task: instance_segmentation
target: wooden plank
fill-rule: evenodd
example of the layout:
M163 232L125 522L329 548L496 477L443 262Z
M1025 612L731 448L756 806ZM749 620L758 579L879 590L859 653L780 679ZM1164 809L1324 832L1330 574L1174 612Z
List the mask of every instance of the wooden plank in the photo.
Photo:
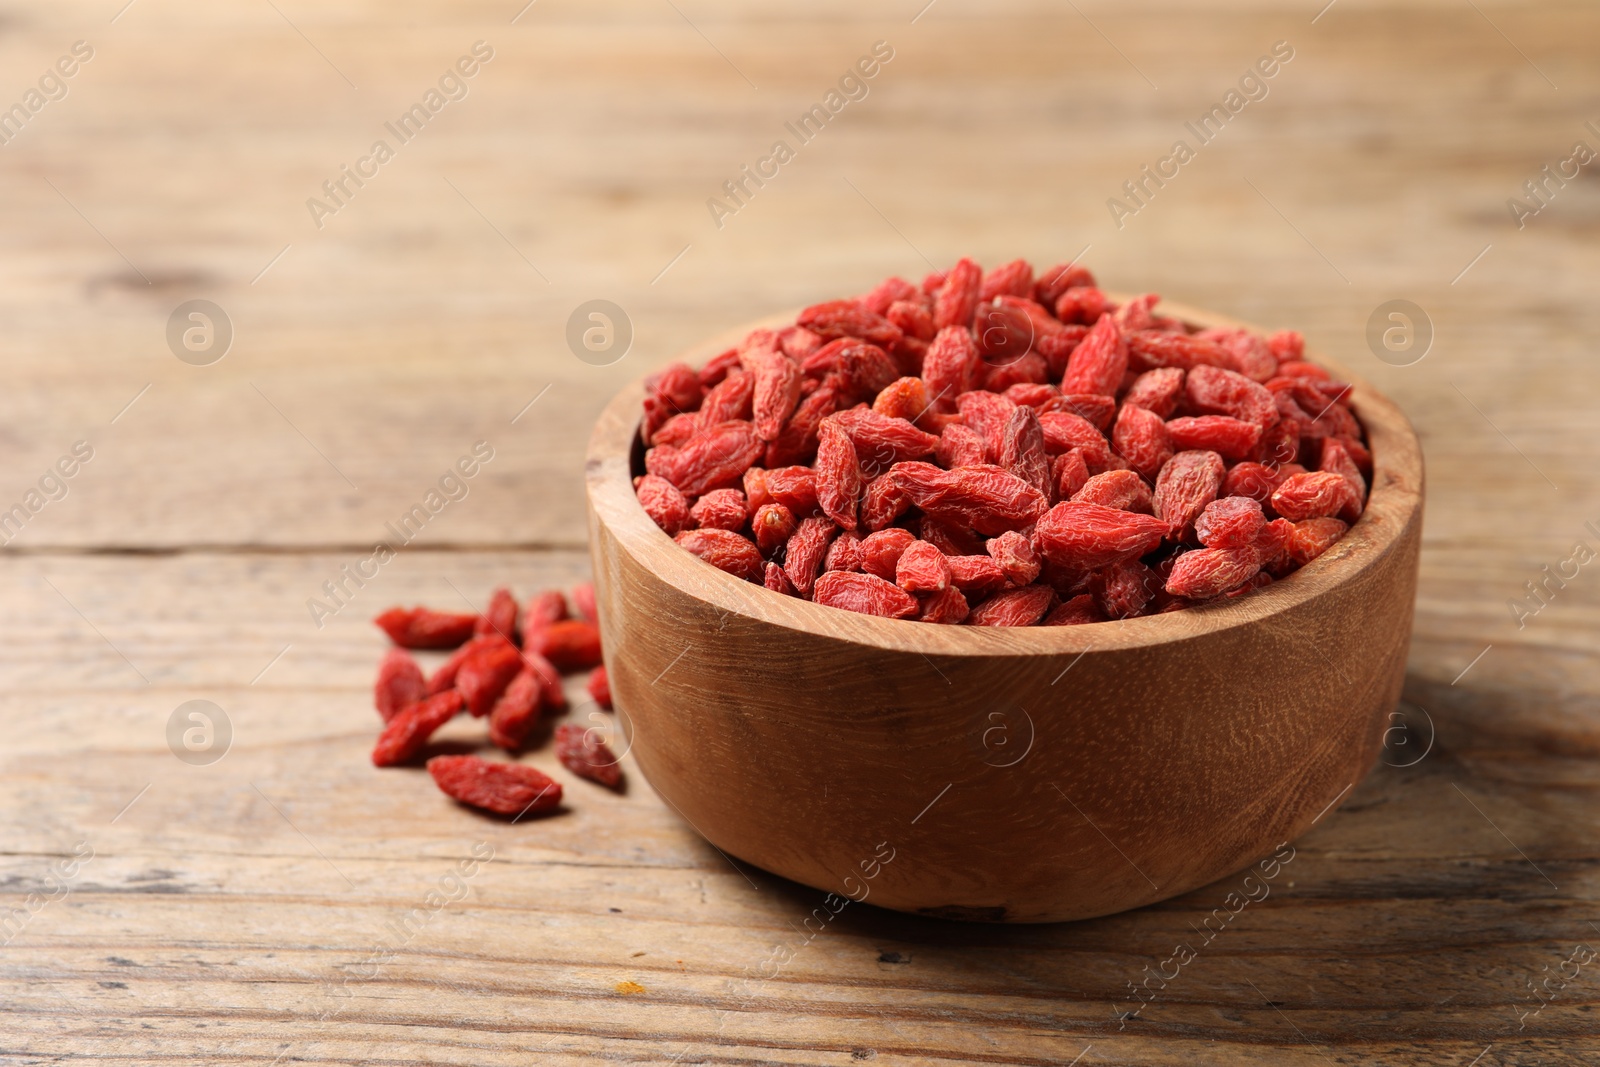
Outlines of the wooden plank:
M111 1059L342 1062L363 1057L505 1063L541 1050L561 1063L598 1055L639 1061L832 1063L869 1049L886 1062L1067 1063L1087 1045L1105 1063L1318 1063L1330 1049L1406 1063L1466 1063L1486 1045L1527 1058L1599 1052L1586 1016L1595 999L1579 980L1517 1032L1532 981L1593 938L1587 904L1598 890L1593 834L1598 778L1591 759L1556 760L1533 749L1563 737L1523 721L1520 749L1497 746L1484 688L1456 701L1428 698L1440 740L1414 768L1382 766L1296 847L1265 898L1223 921L1238 876L1153 907L1088 923L1009 928L943 923L853 905L808 942L802 924L822 895L727 860L701 841L633 772L625 796L570 780L544 749L529 759L569 782L570 813L521 826L479 817L439 796L419 769L373 770L365 760L377 722L367 706L372 666L384 644L360 600L316 631L298 594L339 563L341 556L188 553L154 558L59 556L5 562L0 587L11 610L0 621L0 705L12 738L0 773L0 903L55 891L49 867L81 841L93 849L65 898L45 905L0 952L1 1056L108 1054ZM402 558L370 593L386 602L436 601L507 579L524 590L580 577L586 562L574 553L456 553ZM233 722L233 749L208 768L180 764L167 748L165 721L180 701L213 699ZM1113 1013L1133 1009L1126 986L1162 964L1180 942L1196 947L1197 957L1123 1030ZM429 911L424 900L480 841L494 858L463 881L465 896ZM481 744L481 722L458 722L443 743ZM776 946L795 949L794 962L767 980L762 965ZM411 937L392 925L420 908ZM1389 763L1413 758L1392 745Z

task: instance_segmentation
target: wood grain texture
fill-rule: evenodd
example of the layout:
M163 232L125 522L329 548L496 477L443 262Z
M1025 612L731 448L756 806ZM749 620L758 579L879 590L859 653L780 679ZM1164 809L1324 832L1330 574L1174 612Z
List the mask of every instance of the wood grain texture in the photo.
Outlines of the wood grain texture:
M1393 403L1354 379L1350 398L1374 454L1372 491L1362 516L1335 548L1281 583L1225 604L1107 624L1023 629L948 627L852 614L769 592L693 558L657 527L634 497L642 381L619 393L597 422L587 458L590 540L610 684L635 757L667 804L728 854L826 892L908 912L974 920L1035 922L1083 919L1167 899L1248 866L1324 817L1376 761L1402 688L1422 529L1423 460L1412 427ZM1166 312L1197 327L1245 324L1174 304ZM736 339L725 335L683 355L695 367ZM948 791L959 800L922 821Z
M97 55L0 155L8 208L0 255L0 501L8 508L78 438L97 455L0 558L0 904L19 907L80 840L96 849L73 885L0 948L0 1062L211 1063L958 1063L1577 1064L1600 1056L1589 967L1534 1017L1530 990L1595 933L1600 583L1587 565L1519 629L1506 604L1600 522L1594 443L1598 186L1588 167L1519 230L1505 203L1600 120L1600 13L1592 5L1406 2L1320 4L963 2L895 5L540 0L511 24L521 2L250 4L0 3L0 101L12 102L76 39ZM808 942L803 923L822 895L724 860L639 782L620 798L575 787L571 814L511 829L461 812L409 771L370 771L368 687L381 642L363 619L387 602L455 603L508 579L524 589L584 572L582 449L596 416L622 385L700 339L757 316L954 260L1067 259L1082 248L1103 279L1278 327L1294 327L1401 405L1428 452L1427 524L1405 695L1415 707L1369 776L1298 844L1294 861L1121 1030L1114 1012L1238 887L1228 880L1107 920L1025 928L969 927L851 905ZM497 59L338 216L316 230L304 202L478 38ZM847 112L719 231L704 203L880 37L897 57ZM304 603L481 438L497 457L401 558L320 631ZM1104 205L1278 39L1297 56L1235 121L1121 230ZM178 363L162 337L173 306L195 296L219 301L236 323L235 348L211 368ZM232 753L210 769L175 761L163 736L171 710L192 697L218 701L239 727ZM627 358L604 369L577 362L562 339L569 312L595 296L623 304L637 334ZM1372 309L1396 296L1422 304L1437 330L1428 357L1404 368L1380 363L1363 338ZM454 902L366 978L391 929L479 839L497 851ZM795 956L770 980L761 967L780 948Z

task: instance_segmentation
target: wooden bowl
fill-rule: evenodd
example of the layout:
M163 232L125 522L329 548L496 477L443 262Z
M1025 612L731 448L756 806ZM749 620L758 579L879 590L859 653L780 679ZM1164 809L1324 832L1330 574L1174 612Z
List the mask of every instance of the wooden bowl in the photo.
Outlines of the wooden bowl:
M608 674L619 717L640 769L667 803L722 852L834 895L806 926L821 925L846 897L909 912L975 921L1042 922L1099 916L1166 899L1242 869L1324 817L1371 768L1402 685L1411 627L1421 533L1423 466L1418 440L1401 410L1367 385L1320 359L1354 388L1353 408L1367 429L1376 467L1365 514L1331 550L1288 578L1246 596L1153 617L1068 627L1013 629L953 627L858 615L779 595L716 570L679 547L647 517L631 489L642 451L637 434L643 383L626 388L604 411L591 438L587 467L591 550ZM694 367L758 326L794 321L791 314L751 324L682 355ZM1163 312L1203 325L1238 325L1216 315L1163 304Z

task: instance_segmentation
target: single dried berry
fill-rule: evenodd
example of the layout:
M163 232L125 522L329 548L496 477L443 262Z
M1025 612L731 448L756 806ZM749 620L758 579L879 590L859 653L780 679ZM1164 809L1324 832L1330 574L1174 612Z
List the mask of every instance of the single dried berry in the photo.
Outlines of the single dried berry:
M590 696L601 707L607 710L611 710L613 706L612 696L606 667L602 665L595 668L591 673L586 683L586 689Z
M977 386L981 357L969 329L964 325L943 327L930 344L923 361L922 375L930 404L943 411L954 411L956 397Z
M1090 580L1091 592L1103 616L1108 619L1134 618L1145 614L1155 594L1162 586L1161 578L1153 570L1137 559L1127 559L1104 568L1092 575Z
M1171 417L1183 392L1184 370L1177 367L1160 367L1140 373L1123 397L1123 404L1142 407L1165 419Z
M1048 500L1052 488L1051 471L1051 458L1046 449L1042 428L1033 409L1025 406L1016 406L1010 413L1002 429L1000 444L996 457L997 464L1036 488Z
M433 734L461 710L463 698L459 691L451 689L410 705L403 709L387 723L374 748L371 758L375 766L384 767L408 762L419 754Z
M1347 524L1336 518L1310 518L1295 523L1288 551L1293 563L1303 566L1315 559L1343 537L1348 528Z
M890 618L911 618L917 614L920 606L915 598L894 584L872 574L838 571L825 573L816 579L813 595L814 603L860 613Z
M698 379L703 390L709 390L719 384L730 374L741 368L741 358L739 350L735 348L726 350L711 359L699 372Z
M496 635L488 640L462 663L456 677L455 686L462 696L468 710L475 718L487 715L510 683L523 667L522 657L517 647L507 640ZM586 625L581 623L558 623L551 626ZM540 634L547 634L550 628L545 628Z
M1058 454L1073 449L1079 449L1090 472L1095 473L1126 466L1125 462L1113 454L1105 436L1091 423L1080 416L1065 412L1048 411L1038 415L1048 452Z
M933 314L936 327L942 330L948 327L968 327L972 322L981 294L982 269L969 258L961 258L949 272L936 295Z
M798 466L786 466L765 471L764 481L766 493L772 502L784 505L798 518L808 516L817 509L818 501L815 472L808 467ZM758 503L752 498L752 505Z
M1186 376L1185 389L1188 403L1197 411L1227 415L1266 427L1270 426L1278 419L1278 406L1273 394L1262 385L1238 373L1202 364L1193 368Z
M375 706L384 723L390 722L401 709L423 699L427 694L427 687L421 669L412 655L403 649L393 648L387 651L381 662L374 688Z
M780 565L770 561L765 564L765 568L763 584L766 589L787 596L798 596L797 592Z
M973 429L963 423L951 423L943 428L936 454L937 462L948 469L985 463L985 452L983 440Z
M808 517L802 521L786 546L784 572L801 597L810 597L820 568L830 543L838 529L828 518Z
M1332 472L1310 472L1292 475L1284 480L1272 494L1271 506L1283 518L1296 522L1306 519L1336 516L1347 507L1351 492L1349 484L1342 475Z
M757 508L751 522L752 535L761 554L770 556L791 537L797 525L797 521L790 509L781 504L769 503Z
M861 524L869 531L882 530L897 520L910 507L910 500L888 476L881 475L868 484L864 493L861 508Z
M573 587L571 591L572 601L581 616L591 622L598 624L599 620L594 586L592 582L581 582Z
M748 421L726 421L701 431L682 446L662 445L651 449L645 454L646 471L664 477L688 497L697 497L715 488L739 485L744 471L762 454L763 444Z
M1061 387L1064 394L1084 393L1115 396L1121 387L1128 364L1128 348L1116 323L1106 316L1096 322L1082 342L1071 353Z
M1091 478L1081 450L1074 448L1052 458L1052 481L1055 500L1071 499Z
M1091 503L1126 511L1148 514L1153 513L1153 498L1150 486L1133 470L1112 470L1090 477L1069 499L1076 502Z
M1085 571L1144 555L1159 546L1170 525L1158 518L1084 502L1064 502L1049 510L1038 522L1035 533L1035 544L1045 558L1062 566Z
M1127 339L1131 363L1136 369L1169 368L1188 370L1198 366L1226 367L1233 363L1229 353L1216 343L1196 336L1153 329L1146 329L1130 334Z
M1090 594L1080 594L1064 602L1050 612L1042 622L1044 626L1079 625L1107 621L1094 596Z
M600 633L592 623L565 619L530 635L524 649L535 652L544 657L561 672L587 670L601 663ZM703 534L708 536L727 533L724 531L695 531L688 535Z
M1260 556L1253 547L1232 549L1204 548L1184 553L1176 558L1166 584L1166 590L1175 595L1195 599L1205 599L1221 595L1244 584L1259 571L1261 564Z
M1024 586L1033 582L1038 576L1042 565L1030 539L1019 531L1008 531L989 540L986 545L987 551L1000 567L1008 583L1014 586Z
M1007 295L1018 297L1032 297L1034 289L1033 269L1027 261L1019 258L985 273L980 286L980 300L989 301L998 296Z
M907 419L879 414L870 408L857 408L838 413L824 421L843 430L854 446L863 467L871 467L880 472L898 461L923 458L935 452L940 438L919 429Z
M908 340L913 339L925 342L931 341L936 332L931 311L918 302L906 300L899 300L891 304L885 313L888 320L899 328Z
M1041 414L1047 412L1062 412L1078 416L1104 435L1111 427L1117 410L1116 402L1112 397L1092 394L1063 394L1051 400L1041 407Z
M1221 495L1229 497L1246 496L1263 504L1267 503L1284 475L1272 468L1257 462L1239 462L1229 469L1225 478Z
M555 734L555 750L558 760L572 773L611 788L616 787L622 780L618 757L614 755L597 730L569 722L558 727Z
M862 554L861 549L862 538L852 532L841 532L828 548L824 563L824 571L843 570L852 571L861 569Z
M502 587L494 590L485 613L478 619L474 629L474 636L496 633L510 640L516 641L518 613L518 606L510 590Z
M998 593L972 609L966 620L966 625L985 626L1032 626L1039 622L1048 611L1056 593L1047 585L1030 585L1021 588Z
M969 604L962 592L955 585L949 585L945 589L921 598L921 610L917 617L918 621L942 624L959 624L965 620L969 613Z
M1153 497L1154 515L1168 523L1176 540L1189 529L1205 507L1218 496L1224 474L1224 465L1220 456L1211 451L1185 451L1177 454L1163 467L1156 482Z
M744 495L740 490L728 488L712 490L699 498L691 509L691 514L699 527L735 531L743 528L749 516L748 506Z
M917 288L905 279L895 276L886 279L867 293L858 298L858 303L872 312L882 315L895 302L915 299L919 294Z
M530 599L523 612L523 622L525 631L532 631L568 617L568 605L566 599L560 591L548 590L535 595Z
M709 564L746 581L758 580L762 572L764 560L758 547L749 540L736 532L720 529L701 529L682 532L675 539L679 545Z
M539 678L541 689L541 701L544 708L551 711L562 711L568 707L568 702L562 685L560 673L552 663L541 654L526 647L522 652L523 664Z
M803 310L797 318L797 324L826 339L854 338L885 347L899 343L903 336L901 331L884 317L870 310L855 300L835 300L811 306Z
M1203 546L1214 548L1244 548L1252 545L1266 523L1259 501L1243 496L1231 496L1218 499L1207 505L1195 523L1196 536Z
M396 607L387 610L373 620L397 646L413 649L447 649L456 647L472 637L479 617L474 614L446 613L420 607L407 609Z
M983 540L971 529L928 515L924 515L916 522L915 527L921 539L931 543L947 556L971 555L983 552Z
M1112 444L1116 452L1125 459L1132 470L1147 479L1154 480L1174 452L1175 441L1168 438L1168 425L1156 414L1138 405L1124 404L1117 416L1112 437Z
M838 415L824 420L820 428L815 470L819 503L827 516L843 529L856 530L859 524L859 505L863 483L856 449L849 436L837 421Z
M752 415L755 377L739 369L730 372L726 378L706 393L696 419L699 429L705 430L726 422L748 420Z
M427 680L426 695L431 696L454 687L460 667L468 658L487 645L500 642L504 640L500 635L495 634L473 638L454 651Z
M988 555L946 555L946 562L950 569L952 585L970 597L981 597L1006 585L1006 576L998 562Z
M754 386L752 398L752 420L758 437L769 442L777 438L784 424L793 413L800 399L804 376L800 365L785 355L773 353L757 361L754 373Z
M912 541L900 555L895 565L894 578L896 584L909 593L916 594L939 593L950 586L950 569L943 554L937 548L925 541Z
M880 415L914 421L928 409L928 393L924 381L918 377L901 377L878 393L872 404L872 410Z
M1053 309L1058 319L1064 323L1096 324L1110 306L1104 293L1094 285L1068 287L1056 300Z
M636 493L642 507L659 528L672 536L694 525L689 504L682 492L665 478L652 474L646 474L637 480Z
M1208 450L1216 452L1225 459L1240 460L1255 454L1263 432L1260 425L1226 416L1206 416L1175 418L1166 423L1166 431L1173 447L1178 450Z
M469 755L435 756L427 762L427 769L440 790L457 801L499 814L517 816L548 811L558 807L562 798L562 786L533 767L515 763L491 762Z
M1339 517L1351 523L1362 514L1366 493L1366 482L1349 450L1342 440L1332 437L1322 439L1319 466L1319 470L1340 474L1345 480L1349 490Z
M887 580L894 580L900 557L908 547L917 540L914 534L902 528L890 528L870 534L860 542L858 557L860 570Z
M984 443L985 454L989 462L994 462L999 452L1006 423L1017 406L1003 396L976 389L963 394L957 398L957 407L965 424L975 431Z
M1093 275L1087 268L1075 263L1056 265L1040 273L1036 282L1034 296L1042 304L1048 307L1053 307L1060 296L1070 288L1094 287L1096 283Z
M986 536L1025 526L1036 519L1049 505L1045 494L1019 477L997 466L977 465L948 472L927 463L909 462L895 465L888 475L916 507L933 517L960 524Z
M822 419L838 408L840 387L836 378L830 376L817 388L803 399L777 438L768 445L764 454L766 467L775 468L810 461L814 456L817 443L817 429Z
M1277 374L1278 360L1273 353L1266 340L1243 328L1237 327L1212 327L1199 332L1195 337L1216 343L1230 355L1230 368L1254 381L1263 382Z
M489 735L492 743L509 752L520 752L538 719L542 703L540 683L537 674L523 666L496 701L489 714Z

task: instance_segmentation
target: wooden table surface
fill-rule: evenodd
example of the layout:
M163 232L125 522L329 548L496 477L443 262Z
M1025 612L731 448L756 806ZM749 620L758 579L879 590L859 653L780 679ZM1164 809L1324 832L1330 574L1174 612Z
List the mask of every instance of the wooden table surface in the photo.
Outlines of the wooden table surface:
M0 5L0 106L20 100L27 122L1 149L1 512L21 503L28 519L0 558L0 1063L488 1063L1571 1064L1600 1057L1600 866L1600 575L1574 542L1600 548L1596 446L1600 183L1588 166L1517 223L1506 202L1583 142L1600 149L1600 9L1579 2L1000 3L676 0L253 1L69 0ZM1425 549L1404 721L1381 765L1300 842L1280 877L1132 1018L1131 993L1237 888L1230 879L1139 912L1071 925L1011 928L949 924L853 906L808 943L800 925L821 895L724 859L670 812L635 773L625 796L574 784L570 814L516 826L477 817L435 793L420 770L374 771L369 683L384 642L367 619L396 601L456 606L506 581L524 592L586 573L580 461L589 424L612 392L698 338L752 317L972 256L1049 264L1081 252L1105 281L1305 333L1395 398L1417 423L1430 459ZM306 606L480 440L494 457L419 537L319 628ZM719 228L706 204L881 39L894 56L840 114ZM1280 40L1294 58L1119 229L1107 205ZM319 228L307 206L481 40L493 56ZM624 307L635 335L626 357L603 368L578 360L564 341L568 315L590 298ZM168 317L191 298L220 304L234 329L226 357L199 367L168 350ZM1435 336L1421 361L1391 366L1368 349L1368 317L1392 298L1423 307ZM226 757L204 766L175 759L167 723L186 700L214 701L232 726ZM1548 569L1568 575L1518 620L1509 605ZM67 480L44 477L81 440L93 453ZM58 81L45 75L80 40L93 54ZM776 978L760 966L778 946L796 953Z

